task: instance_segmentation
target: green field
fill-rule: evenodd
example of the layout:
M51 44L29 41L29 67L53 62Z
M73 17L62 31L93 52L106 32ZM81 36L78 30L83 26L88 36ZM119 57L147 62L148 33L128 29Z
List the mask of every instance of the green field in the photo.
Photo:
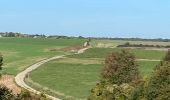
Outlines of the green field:
M78 55L72 55L69 57L78 58L104 58L109 54L114 51L117 51L115 52L122 50L119 48L91 48L86 51L85 52L85 53ZM128 49L129 51L135 55L137 59L158 59L156 60L162 59L163 56L164 58L165 52L166 51L151 50L135 49Z
M3 56L4 60L3 71L3 73L7 74L11 74L15 75L19 72L26 68L28 66L36 62L56 55L60 55L65 53L66 52L58 51L50 51L50 49L62 48L68 46L83 44L83 42L86 40L80 39L45 39L41 38L37 39L29 38L0 38L0 52Z

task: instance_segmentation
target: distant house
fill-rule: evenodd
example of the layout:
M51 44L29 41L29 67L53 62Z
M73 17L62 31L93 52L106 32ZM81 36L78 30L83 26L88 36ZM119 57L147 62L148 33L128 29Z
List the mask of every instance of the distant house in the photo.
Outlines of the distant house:
M0 35L0 39L2 36L3 35Z

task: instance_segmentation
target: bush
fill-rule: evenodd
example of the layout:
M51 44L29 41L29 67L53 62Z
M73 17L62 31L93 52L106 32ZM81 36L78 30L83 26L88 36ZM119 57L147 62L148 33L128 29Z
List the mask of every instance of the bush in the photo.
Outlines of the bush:
M146 86L145 97L148 100L169 100L170 98L170 62L164 62L162 66L160 66L160 68L156 70L155 71L153 74L153 75L150 80L147 87Z
M105 61L103 69L101 71L101 81L98 83L96 85L91 91L91 95L89 96L89 100L125 100L129 99L134 89L134 87L135 85L131 83L133 83L138 82L139 78L139 74L136 61L135 60L135 56L127 51L123 50L119 53L117 53L115 52L108 56Z
M125 50L123 50L119 53L117 53L115 52L108 56L105 61L104 66L101 72L102 79L109 81L113 84L117 84L119 85L123 83L128 83L137 82L135 81L139 80L139 72L137 67L137 63L136 63L134 55L129 52Z
M98 83L97 83L95 87L91 90L91 94L88 100L126 100L130 98L131 94L134 89L134 87L133 87L128 84L120 84L122 85L113 84L102 82Z
M170 62L170 50L169 48L165 56L161 62L160 60L160 62L155 68L155 70L159 70L161 66L164 66L162 65L166 62Z
M12 93L12 91L7 88L6 87L1 85L0 88L0 100L14 100L15 98L15 97Z

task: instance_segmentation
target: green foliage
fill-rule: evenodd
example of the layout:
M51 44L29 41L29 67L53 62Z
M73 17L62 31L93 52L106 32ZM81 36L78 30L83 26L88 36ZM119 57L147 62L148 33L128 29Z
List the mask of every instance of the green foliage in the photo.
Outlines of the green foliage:
M132 100L170 100L170 51L169 49L166 55L163 59L163 62L162 60L158 66L157 65L155 71L153 72L151 77L148 79L143 82L145 83L143 83L137 87L133 93L132 98Z
M135 58L134 55L127 51L123 50L119 53L117 51L117 53L115 52L110 55L106 58L104 66L101 72L101 74L102 78L109 81L113 84L117 84L119 85L123 83L130 83L138 80L139 78L139 74L136 61L135 62Z
M15 96L11 93L13 92L4 86L0 86L0 100L14 100L15 98Z
M21 91L21 93L16 95L13 94L12 91L7 88L7 87L0 85L0 100L50 100L45 97L47 96L41 95L34 95L30 93L31 92L24 90L25 91Z
M106 58L103 69L102 68L101 74L102 78L100 82L96 84L96 85L91 91L91 95L89 96L89 100L125 100L130 99L132 93L134 89L135 84L133 87L132 84L132 83L140 81L139 80L139 73L137 67L137 63L136 63L134 55L129 52L125 50L120 51L122 52L114 52Z
M163 61L169 61L170 63L170 48L163 59Z
M107 83L105 82L99 82L101 83L97 83L95 87L91 90L91 94L88 99L89 100L126 100L130 98L131 94L134 89L134 87L133 87L128 84L122 84L120 85Z
M153 74L153 75L150 80L147 87L146 86L146 91L145 95L147 100L169 100L170 98L170 62L164 62L162 66L160 66L160 68L156 70L155 71Z
M160 62L155 68L155 70L159 70L161 66L164 66L162 65L166 62L170 62L170 49L168 49L167 54L166 52L165 56L161 62L160 60Z
M32 97L29 91L23 90L22 90L20 94L17 95L17 100L21 100L30 99L31 100Z

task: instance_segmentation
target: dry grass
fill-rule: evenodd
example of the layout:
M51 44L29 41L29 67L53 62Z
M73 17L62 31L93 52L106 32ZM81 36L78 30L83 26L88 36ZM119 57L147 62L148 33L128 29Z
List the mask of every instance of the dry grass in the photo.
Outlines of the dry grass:
M10 75L3 75L0 80L0 85L4 85L5 86L11 90L12 90L13 94L19 94L21 92L21 88L16 85L14 81L14 76Z

